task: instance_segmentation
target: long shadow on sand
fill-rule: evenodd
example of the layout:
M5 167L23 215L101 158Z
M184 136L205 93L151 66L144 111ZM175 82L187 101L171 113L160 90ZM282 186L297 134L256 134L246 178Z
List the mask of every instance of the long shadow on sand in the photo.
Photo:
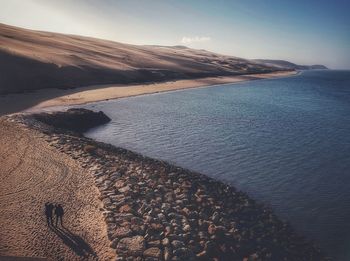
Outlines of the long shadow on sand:
M70 248L78 255L82 257L87 257L89 256L96 257L96 253L95 252L89 244L83 240L80 236L76 235L64 227L56 227L50 226L51 230L54 232L61 238L65 245L66 245Z

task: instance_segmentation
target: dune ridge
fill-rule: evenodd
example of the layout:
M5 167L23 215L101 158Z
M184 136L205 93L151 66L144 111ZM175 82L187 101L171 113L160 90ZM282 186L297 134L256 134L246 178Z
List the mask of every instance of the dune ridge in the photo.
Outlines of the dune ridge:
M204 50L198 50L180 46L140 46L81 36L29 30L3 24L0 24L0 69L2 73L0 77L0 94L11 93L46 88L70 88L91 85L117 83L121 84L134 83L157 82L178 79L188 79L215 76L222 76L272 72L285 69L240 58L218 54Z

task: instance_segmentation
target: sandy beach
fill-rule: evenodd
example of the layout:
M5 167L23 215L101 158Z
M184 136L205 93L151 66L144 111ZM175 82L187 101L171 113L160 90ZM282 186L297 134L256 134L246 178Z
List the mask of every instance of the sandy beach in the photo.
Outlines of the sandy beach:
M0 115L24 111L39 111L44 108L55 106L62 106L83 104L91 102L134 96L153 93L170 91L222 84L235 83L246 81L290 76L296 74L296 71L282 71L273 73L218 77L211 77L196 79L171 81L162 83L146 84L124 85L119 84L91 86L65 90L59 89L47 89L15 94L0 95Z
M105 223L100 209L102 205L98 197L98 191L91 176L71 158L57 150L50 148L40 133L36 131L5 120L0 118L0 141L1 145L0 156L1 181L0 186L0 256L13 256L44 257L50 260L112 260L115 254L109 247ZM66 213L64 217L64 229L55 230L47 226L43 208L46 202L62 203Z

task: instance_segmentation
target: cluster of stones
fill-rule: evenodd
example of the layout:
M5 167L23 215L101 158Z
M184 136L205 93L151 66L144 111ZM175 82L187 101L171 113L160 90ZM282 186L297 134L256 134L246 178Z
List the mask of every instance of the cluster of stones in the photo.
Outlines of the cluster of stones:
M94 176L95 182L100 192L100 199L103 203L102 211L107 225L108 237L111 242L110 246L116 250L118 260L280 260L326 260L319 250L296 234L289 225L279 220L270 210L251 199L244 193L236 191L233 187L194 172L157 160L151 159L127 150L100 143L73 133L58 133L46 128L45 133L46 140L60 151L69 155L75 159Z

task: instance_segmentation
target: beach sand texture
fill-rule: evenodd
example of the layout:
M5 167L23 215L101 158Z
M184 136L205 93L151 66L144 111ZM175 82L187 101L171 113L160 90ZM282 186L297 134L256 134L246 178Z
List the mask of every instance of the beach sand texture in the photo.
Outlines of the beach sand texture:
M92 176L77 165L73 159L62 153L49 147L37 132L0 119L0 170L1 174L0 191L0 256L17 256L46 257L50 260L82 260L87 259L112 260L115 255L110 249L106 232L106 226L102 214L99 209L101 204L97 196L98 191L93 182ZM54 231L47 226L44 211L44 203L49 202L62 203L65 209L64 223L66 230Z

